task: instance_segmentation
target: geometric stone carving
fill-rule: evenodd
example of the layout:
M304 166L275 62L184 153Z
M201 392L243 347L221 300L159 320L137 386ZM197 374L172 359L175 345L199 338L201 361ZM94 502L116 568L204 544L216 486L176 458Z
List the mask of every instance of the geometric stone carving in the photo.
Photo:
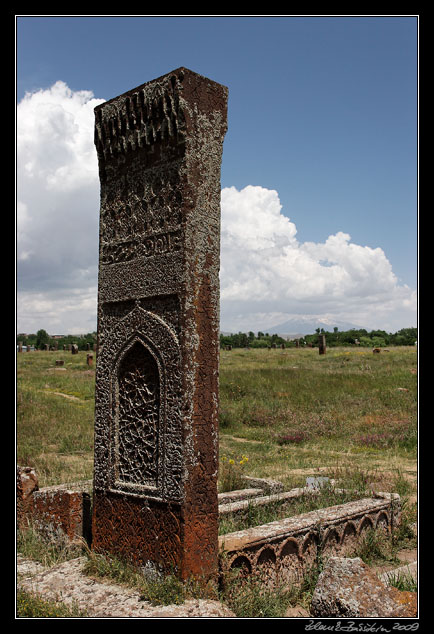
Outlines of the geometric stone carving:
M223 141L226 130L227 88L187 69L181 68L133 89L95 108L95 138L101 187L98 295L98 352L95 391L95 452L93 520L93 548L129 558L138 564L176 570L182 577L216 574L218 566L218 504L217 499L220 210L220 171Z

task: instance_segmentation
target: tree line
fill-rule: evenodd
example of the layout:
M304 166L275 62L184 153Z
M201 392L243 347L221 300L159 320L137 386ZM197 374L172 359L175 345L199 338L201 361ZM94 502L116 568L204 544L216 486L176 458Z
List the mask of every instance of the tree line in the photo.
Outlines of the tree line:
M58 345L58 349L62 349L64 345L75 344L77 345L79 350L87 350L87 344L90 344L90 348L92 349L94 344L97 343L97 333L95 332L79 335L66 335L59 337L50 336L44 329L39 329L36 334L27 334L21 333L17 335L17 346L20 341L23 346L29 346L42 351L48 343L49 347Z
M314 334L301 336L298 340L300 346L318 346L320 334L325 335L327 347L359 345L365 347L414 346L417 339L417 328L404 328L394 333L388 333L383 330L377 330L353 329L340 332L336 326L332 332L317 328ZM17 346L20 341L23 346L30 346L36 349L44 349L47 344L51 347L57 344L60 349L65 345L76 344L79 350L86 350L89 343L91 348L97 341L97 332L80 335L67 335L53 338L44 329L40 329L36 334L26 334L22 333L17 335ZM264 333L259 330L256 334L251 331L247 333L239 333L227 335L220 334L220 348L230 346L236 348L267 348L274 345L278 347L283 344L287 347L296 347L296 340L288 341L277 334Z
M335 326L332 332L317 328L314 334L301 336L298 340L300 346L319 346L319 335L325 335L327 347L346 346L378 347L397 346L414 346L417 340L417 328L404 328L394 333L388 333L383 330L373 330L369 332L365 329L353 329L345 331L340 331ZM256 334L251 331L247 333L239 333L227 335L220 334L220 348L230 346L236 348L267 348L275 345L279 347L283 344L287 347L296 347L296 340L288 341L277 334L264 333L260 331Z

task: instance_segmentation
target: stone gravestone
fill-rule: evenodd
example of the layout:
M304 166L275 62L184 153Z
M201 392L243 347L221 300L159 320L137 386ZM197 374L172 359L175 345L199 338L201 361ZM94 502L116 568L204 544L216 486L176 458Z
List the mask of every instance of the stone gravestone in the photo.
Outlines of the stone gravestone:
M319 337L319 355L326 354L326 338L324 334L320 334Z
M227 126L227 88L189 70L181 68L131 90L95 108L95 143L98 155L100 182L100 258L98 292L98 349L95 398L95 454L92 546L95 551L114 553L153 570L174 570L180 577L216 575L218 564L218 501L217 497L218 437L219 264L220 232L220 172L223 141Z

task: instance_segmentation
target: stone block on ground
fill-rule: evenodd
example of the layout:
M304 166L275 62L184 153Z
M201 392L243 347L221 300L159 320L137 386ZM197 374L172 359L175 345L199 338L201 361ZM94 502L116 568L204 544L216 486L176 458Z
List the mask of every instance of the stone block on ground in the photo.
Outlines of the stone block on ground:
M33 492L38 490L38 479L37 475L35 471L32 467L24 466L17 466L17 498L24 500L28 499Z
M413 618L417 616L417 593L402 591L384 584L372 570L359 558L330 557L319 577L312 599L311 612L313 616L324 618L338 618L342 617L351 618Z

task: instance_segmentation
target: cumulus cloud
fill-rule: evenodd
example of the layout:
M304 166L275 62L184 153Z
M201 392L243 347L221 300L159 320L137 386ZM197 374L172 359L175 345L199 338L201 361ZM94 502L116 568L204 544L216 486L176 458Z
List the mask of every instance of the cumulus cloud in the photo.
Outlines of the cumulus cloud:
M90 91L71 91L64 82L58 81L50 89L26 94L18 106L17 119L17 150L19 158L19 175L23 180L42 186L46 191L57 192L71 191L91 183L95 183L96 173L95 152L93 142L93 135L88 133L93 129L94 114L93 108L105 100L95 99Z
M72 91L64 82L58 81L51 88L26 95L17 107L17 327L19 332L35 332L41 327L53 334L89 332L96 328L99 198L97 157L93 141L94 107L105 100L95 98L90 91ZM391 330L415 323L415 293L405 286L400 286L382 249L354 244L347 233L342 232L329 236L324 243L298 242L295 224L283 212L277 191L249 185L239 191L234 187L224 188L221 193L221 325L224 330L254 330L280 323L294 315L311 315L349 321L370 328L380 327ZM395 327L393 319L397 314L402 322Z
M329 236L324 243L297 242L295 224L283 215L278 193L259 186L248 186L240 191L233 187L223 189L221 195L222 217L221 287L222 329L254 329L275 325L295 316L309 315L330 320L347 321L369 328L386 327L380 324L388 324L393 331L396 315L402 320L404 312L410 320L410 324L415 323L416 298L414 292L406 286L401 287L382 248L373 248L352 243L350 235L342 232Z
M58 81L49 89L26 94L17 107L17 194L16 217L17 239L17 288L19 292L17 305L18 329L27 333L36 328L78 330L89 331L96 327L95 307L92 306L92 328L85 314L71 308L70 297L75 299L76 306L85 311L90 308L80 300L90 291L96 298L98 247L99 193L97 159L93 141L94 107L105 100L95 98L90 91L71 91L64 82ZM58 322L61 315L64 323Z

